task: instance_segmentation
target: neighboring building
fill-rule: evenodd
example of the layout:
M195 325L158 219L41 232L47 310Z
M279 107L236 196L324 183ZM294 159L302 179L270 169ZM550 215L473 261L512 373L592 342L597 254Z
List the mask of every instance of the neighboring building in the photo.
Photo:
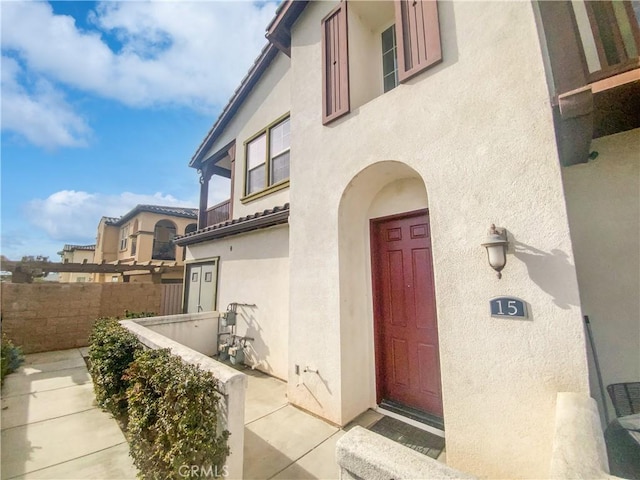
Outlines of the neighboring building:
M62 251L58 252L61 257L61 263L93 263L96 245L73 245L65 244ZM79 282L80 283L93 281L93 273L82 273L60 272L58 281L61 283Z
M138 205L120 218L102 217L98 226L94 262L99 264L103 262L124 264L145 263L181 266L183 264L184 256L183 248L175 245L173 241L175 236L195 231L198 209L150 205ZM109 274L97 273L93 274L95 282L146 282L181 283L183 278L183 270L175 268L173 272L163 273L158 279L146 271L130 271L123 274Z
M230 302L239 302L238 334L252 336L250 361L258 368L288 381L288 401L342 426L369 408L385 407L445 428L447 464L483 478L544 478L548 475L556 392L590 392L601 402L583 325L583 313L590 316L605 384L640 380L640 315L638 308L640 253L640 86L639 2L427 2L413 1L295 2L284 0L267 31L269 42L190 161L202 182L198 229L175 240L187 249L186 311L225 309ZM499 280L488 264L483 244L491 223L508 231L507 264ZM489 301L500 296L524 299L529 315L523 320L491 315ZM208 183L213 174L230 179L230 198L220 218L208 201Z

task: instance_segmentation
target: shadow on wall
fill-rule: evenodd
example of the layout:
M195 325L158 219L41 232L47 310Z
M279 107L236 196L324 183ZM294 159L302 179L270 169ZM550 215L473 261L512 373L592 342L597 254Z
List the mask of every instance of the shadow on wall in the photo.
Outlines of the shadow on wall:
M249 337L253 339L247 342L245 349L246 359L246 363L252 368L256 368L269 374L273 374L273 368L266 359L270 352L270 348L265 342L262 334L263 330L256 318L257 306L239 305L238 318L244 320L246 330L243 336ZM286 337L282 341L287 342Z
M554 304L563 309L568 309L579 305L578 299L569 294L570 289L566 289L567 279L575 278L575 267L569 261L568 255L564 252L558 249L554 249L549 252L543 251L512 238L510 233L510 240L514 247L514 256L523 262L526 266L530 279L535 283L544 291L553 297Z

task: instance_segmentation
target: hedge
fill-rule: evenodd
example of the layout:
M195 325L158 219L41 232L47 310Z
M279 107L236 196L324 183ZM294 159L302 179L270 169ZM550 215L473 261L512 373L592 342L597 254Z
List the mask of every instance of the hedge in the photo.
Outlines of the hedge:
M130 453L139 472L140 479L183 479L185 466L197 466L199 471L216 473L221 477L226 471L224 463L230 452L228 445L229 432L220 427L218 413L220 398L219 383L212 373L187 363L167 350L146 350L136 337L118 323L117 319L102 319L97 321L91 335L89 351L90 367L97 399L99 404L124 422L130 447Z
M20 348L15 346L3 333L2 335L0 351L0 383L3 383L5 376L17 370L24 360L22 352Z
M97 403L116 417L126 423L127 405L126 391L129 385L123 377L124 373L133 361L135 352L142 350L142 345L134 335L120 325L116 318L104 318L96 320L89 339L89 368L94 384L94 389Z
M219 431L217 409L220 398L216 379L212 374L186 362L165 350L147 350L137 353L135 360L125 375L130 384L127 394L129 406L129 419L128 428L131 452L136 467L148 478L158 479L171 478L180 478L179 469L185 466L197 466L202 471L218 472L222 475L225 460L230 452L227 443L229 431Z

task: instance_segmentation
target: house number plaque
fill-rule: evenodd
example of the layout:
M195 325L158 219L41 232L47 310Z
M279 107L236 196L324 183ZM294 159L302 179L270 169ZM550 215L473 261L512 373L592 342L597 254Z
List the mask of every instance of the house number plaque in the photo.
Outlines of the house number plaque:
M490 300L490 309L492 317L508 317L520 319L524 319L528 318L528 314L526 302L514 297L498 297Z

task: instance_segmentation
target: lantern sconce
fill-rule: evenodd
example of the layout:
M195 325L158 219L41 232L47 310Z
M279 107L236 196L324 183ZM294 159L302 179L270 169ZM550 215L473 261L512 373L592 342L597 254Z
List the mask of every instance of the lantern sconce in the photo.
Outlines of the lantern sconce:
M506 266L506 253L508 244L506 228L498 228L493 224L492 224L485 242L481 245L487 249L487 251L489 264L497 273L498 280L502 277L501 270Z

